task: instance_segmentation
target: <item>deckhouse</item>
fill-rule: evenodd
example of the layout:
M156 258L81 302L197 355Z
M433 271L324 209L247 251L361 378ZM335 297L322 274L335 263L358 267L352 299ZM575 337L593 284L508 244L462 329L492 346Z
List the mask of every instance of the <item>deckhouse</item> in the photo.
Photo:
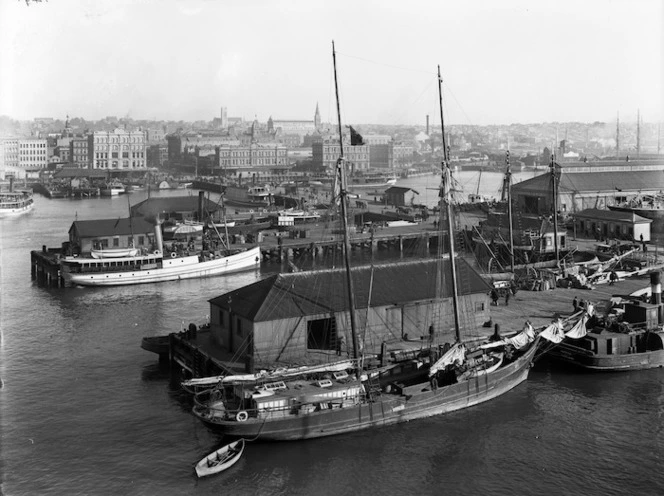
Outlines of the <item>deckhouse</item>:
M248 364L248 370L277 363L317 363L329 360L330 355L352 353L349 306L345 290L345 271L337 269L275 275L210 300L210 324L214 342ZM356 317L360 345L366 353L379 353L383 343L436 343L455 342L451 280L437 277L439 273L449 274L449 259L439 260L402 261L383 265L358 267L352 270L356 309ZM468 263L461 259L457 261L461 323L467 336L489 319L488 285Z

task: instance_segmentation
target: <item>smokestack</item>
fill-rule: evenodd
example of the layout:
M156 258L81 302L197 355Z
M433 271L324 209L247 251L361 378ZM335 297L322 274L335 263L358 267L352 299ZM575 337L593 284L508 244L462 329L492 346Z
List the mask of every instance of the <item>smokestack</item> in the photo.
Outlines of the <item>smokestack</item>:
M163 239L161 227L161 222L158 214L155 220L155 237L156 249L163 257Z
M660 277L661 277L661 273L658 271L650 273L651 285L651 304L659 305L658 312L658 323L660 324L664 323L664 308L662 305L662 289Z
M203 215L203 211L204 199L205 191L199 191L198 200L198 221L201 222L204 220Z
M426 133L428 136L430 131L429 124L429 115L426 115Z

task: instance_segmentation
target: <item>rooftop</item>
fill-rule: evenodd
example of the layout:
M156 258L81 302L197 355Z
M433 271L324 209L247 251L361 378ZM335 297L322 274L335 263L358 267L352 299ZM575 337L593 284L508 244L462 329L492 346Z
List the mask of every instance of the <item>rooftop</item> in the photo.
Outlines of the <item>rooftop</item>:
M252 284L209 300L211 304L257 322L300 317L307 315L346 311L348 308L345 273L343 269L326 270L274 275ZM449 273L450 259L442 260L442 270L436 259L428 259L359 267L352 269L355 300L357 308L366 308L369 303L372 307L404 304L410 302L431 300L437 298L436 281L438 272ZM486 293L491 289L478 273L464 260L459 258L457 264L460 295ZM452 294L450 277L443 277L442 298L450 298Z

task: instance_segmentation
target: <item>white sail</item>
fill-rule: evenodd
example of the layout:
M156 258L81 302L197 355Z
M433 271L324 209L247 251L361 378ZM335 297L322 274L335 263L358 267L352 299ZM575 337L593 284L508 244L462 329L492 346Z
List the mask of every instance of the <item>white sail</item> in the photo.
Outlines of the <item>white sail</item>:
M580 320L567 332L566 331L565 336L570 338L577 339L581 338L587 334L586 324L589 318L587 314L584 314Z
M523 330L518 334L510 338L505 338L504 340L507 344L511 344L513 346L517 349L521 349L534 341L536 337L535 332L531 324L527 323Z
M565 335L562 329L562 323L558 320L547 327L541 332L540 336L545 339L553 343L560 343L564 339Z
M456 362L462 363L465 358L466 349L464 345L458 342L430 367L429 373L429 377L433 376L440 370L444 369L446 366Z

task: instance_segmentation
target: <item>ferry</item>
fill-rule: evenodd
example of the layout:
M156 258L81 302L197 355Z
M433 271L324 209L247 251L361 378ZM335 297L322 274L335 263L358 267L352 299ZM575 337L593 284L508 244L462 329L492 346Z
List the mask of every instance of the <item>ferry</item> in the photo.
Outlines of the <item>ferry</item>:
M224 193L224 199L227 204L241 207L254 208L263 208L270 205L273 192L269 185L256 185L248 186L226 185Z
M187 246L178 243L164 244L160 224L153 227L156 250L152 251L145 248L136 249L129 247L105 248L100 255L98 247L65 257L60 260L60 273L67 286L115 286L162 282L214 276L258 268L261 255L259 246L219 251L195 250L193 242ZM137 219L133 224L139 224Z
M34 207L33 190L14 190L16 191L4 192L0 192L0 217L7 217L24 213L29 211Z
M66 284L70 286L114 286L161 282L214 276L258 268L260 261L260 248L256 246L249 249L233 251L223 257L210 254L206 256L201 253L179 252L175 251L165 254L158 249L152 253L132 256L109 258L100 258L76 256L65 257L61 262L61 272Z
M126 187L120 183L115 182L113 183L108 183L103 185L100 189L100 196L117 196L126 192Z
M349 177L347 187L349 188L359 189L364 188L379 188L384 187L386 188L394 185L397 181L397 176L381 173L380 173L378 174L365 174Z

